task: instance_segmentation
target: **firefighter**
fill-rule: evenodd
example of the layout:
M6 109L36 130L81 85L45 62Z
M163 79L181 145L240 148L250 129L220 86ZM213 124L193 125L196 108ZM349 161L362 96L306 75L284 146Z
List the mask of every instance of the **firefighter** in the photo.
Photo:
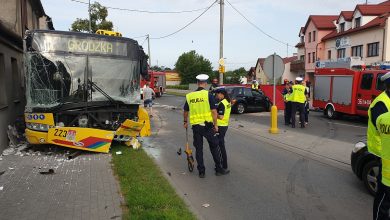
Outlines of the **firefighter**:
M368 111L368 116L367 143L368 151L379 157L379 174L377 180L378 185L373 207L373 219L389 219L390 199L390 171L389 173L390 166L389 162L390 158L390 147L388 139L389 134L383 131L390 131L388 130L382 130L383 126L389 122L390 98L390 71L381 77L381 81L385 83L387 89L379 95L371 104Z
M292 119L291 117L292 128L295 128L296 114L297 109L298 109L300 116L299 115L300 123L300 127L303 128L305 127L304 120L304 104L306 100L306 96L307 94L305 86L302 85L303 78L301 77L297 77L296 80L296 84L292 86L292 91L290 101L291 99L291 109L292 107L291 115Z
M291 103L290 98L291 100L291 96L292 88L291 90L292 84L292 82L288 82L288 80L285 84L285 87L282 92L284 100L285 105L284 116L285 125L290 125L291 123Z
M197 168L199 172L199 178L205 178L205 168L203 158L203 136L207 140L214 160L216 175L219 176L224 175L230 172L222 168L221 161L221 152L218 145L218 141L217 106L215 99L208 91L204 89L207 85L208 75L201 74L196 77L198 81L198 88L197 90L186 95L186 102L184 106L184 111L183 115L184 121L184 128L188 129L188 115L189 117L193 132L193 143L196 150L196 154Z
M225 136L228 129L229 121L231 110L231 102L230 98L228 94L224 88L220 88L220 89L215 90L216 96L219 101L220 101L218 105L217 112L218 110L218 129L219 133L218 137L219 141L219 147L221 151L222 161L222 166L225 170L226 169L228 168L227 161L227 155L225 145Z

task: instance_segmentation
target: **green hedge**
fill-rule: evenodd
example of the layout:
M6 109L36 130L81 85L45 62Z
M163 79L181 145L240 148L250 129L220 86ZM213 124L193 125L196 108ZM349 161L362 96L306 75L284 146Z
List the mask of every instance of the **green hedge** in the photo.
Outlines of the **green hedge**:
M183 90L187 90L189 89L189 85L167 85L166 88L169 89L176 89Z

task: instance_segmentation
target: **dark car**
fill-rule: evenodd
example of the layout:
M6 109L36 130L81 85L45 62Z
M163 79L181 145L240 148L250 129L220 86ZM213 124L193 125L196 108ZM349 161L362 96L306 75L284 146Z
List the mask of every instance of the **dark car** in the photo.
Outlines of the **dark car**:
M379 158L369 152L367 148L367 140L362 140L355 144L355 146L352 151L351 156L351 167L356 176L361 180L362 180L365 186L371 195L375 195L377 188L377 179L379 172Z
M229 95L233 103L232 109L234 113L243 114L241 113L248 112L269 111L272 103L268 97L260 90L256 90L249 88L241 86L226 86L225 89Z

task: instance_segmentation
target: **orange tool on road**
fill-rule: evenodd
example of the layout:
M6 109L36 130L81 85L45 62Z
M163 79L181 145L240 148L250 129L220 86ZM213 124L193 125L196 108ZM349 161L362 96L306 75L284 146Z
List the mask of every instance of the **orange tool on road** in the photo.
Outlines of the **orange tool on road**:
M188 140L188 130L186 127L186 148L185 152L187 156L188 168L190 172L193 172L195 162L193 157L192 154L192 150L189 145Z

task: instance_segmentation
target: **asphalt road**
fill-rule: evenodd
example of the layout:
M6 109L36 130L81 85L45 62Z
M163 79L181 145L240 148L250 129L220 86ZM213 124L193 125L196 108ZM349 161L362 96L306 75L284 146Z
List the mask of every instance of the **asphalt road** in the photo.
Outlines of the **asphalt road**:
M230 175L219 177L214 176L212 158L206 142L204 146L204 151L206 170L206 179L199 179L197 172L189 173L186 166L185 155L179 156L176 152L180 146L184 150L185 142L185 131L182 126L182 114L180 109L184 101L184 97L179 97L166 95L156 100L157 104L154 110L153 126L154 136L145 140L144 147L150 155L154 157L160 167L177 191L185 200L200 219L371 219L373 197L368 195L361 182L355 177L351 171L335 164L324 163L314 158L309 154L301 154L283 148L278 145L253 134L246 134L236 129L229 129L226 137ZM310 121L310 125L305 131L323 137L321 132L328 129L332 129L334 137L348 143L353 143L364 135L365 131L364 121L358 119L334 121L330 122L322 117L320 113L312 113ZM252 113L245 115L233 115L232 120L247 122L269 123L269 113ZM207 208L201 205L210 204ZM192 143L192 134L189 141Z

